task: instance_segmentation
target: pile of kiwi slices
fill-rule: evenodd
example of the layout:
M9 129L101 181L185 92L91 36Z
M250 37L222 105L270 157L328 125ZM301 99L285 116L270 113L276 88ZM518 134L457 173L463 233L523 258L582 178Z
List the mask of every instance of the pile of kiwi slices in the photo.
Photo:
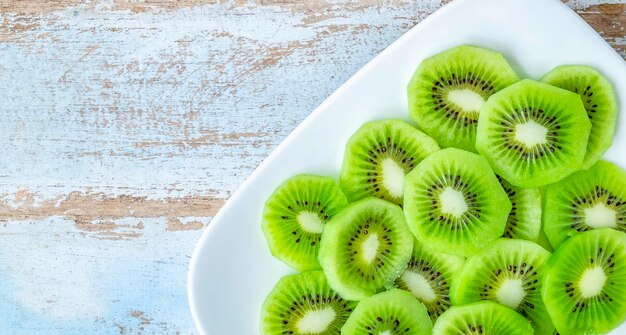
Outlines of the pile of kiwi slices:
M397 119L375 120L362 125L347 142L341 173L335 177L306 174L296 175L282 183L267 200L261 224L270 252L296 272L280 279L261 307L261 333L267 335L333 335L471 335L547 335L606 334L626 321L626 172L614 164L600 159L612 142L618 110L612 85L601 73L585 65L559 66L539 80L520 79L501 53L472 46L459 46L428 58L420 64L407 87L409 114L414 123Z

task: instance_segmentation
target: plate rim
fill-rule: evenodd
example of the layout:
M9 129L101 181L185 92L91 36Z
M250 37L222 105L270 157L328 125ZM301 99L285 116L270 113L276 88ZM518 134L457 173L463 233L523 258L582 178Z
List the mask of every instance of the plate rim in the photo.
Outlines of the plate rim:
M243 194L247 192L254 180L275 160L280 157L283 151L306 129L330 106L350 88L359 82L361 78L371 71L398 48L402 45L405 40L410 39L435 21L457 8L469 4L473 0L455 0L446 4L419 22L399 37L388 46L376 55L342 84L296 126L268 155L246 178L219 210L197 240L188 266L187 277L187 294L189 307L195 327L202 334L207 334L201 324L194 292L195 276L199 266L199 256L203 246L214 231L216 224L220 222L224 213L229 212L231 208ZM571 16L575 16L581 26L590 31L604 42L605 49L602 53L610 52L615 56L622 58L620 54L604 40L594 28L579 15L560 0L542 0L548 2L558 3L564 12L568 11ZM484 0L488 2L496 2L500 0Z

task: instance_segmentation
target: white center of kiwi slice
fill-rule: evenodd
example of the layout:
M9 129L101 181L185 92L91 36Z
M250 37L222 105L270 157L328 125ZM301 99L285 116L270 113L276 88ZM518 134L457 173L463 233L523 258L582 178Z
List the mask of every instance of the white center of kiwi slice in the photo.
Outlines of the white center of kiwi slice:
M583 298L590 298L599 295L602 291L606 282L607 278L603 268L599 266L595 266L595 267L587 269L583 274L579 283L579 287L581 294Z
M323 230L324 226L322 221L317 214L312 212L307 211L303 211L298 214L297 219L298 222L304 231L311 233L317 234L321 234Z
M378 334L379 335L392 335L391 331L389 330L387 330L383 332Z
M430 284L422 274L417 273L410 271L405 271L401 277L401 279L406 285L409 290L417 297L424 302L428 303L432 302L436 300L437 296Z
M378 238L378 234L372 233L364 241L361 246L361 250L363 258L366 264L371 264L376 257L380 243Z
M545 144L547 140L548 129L533 120L529 120L525 123L520 123L515 126L515 140L524 144L529 148L533 147L539 144Z
M381 163L382 169L383 185L388 191L392 196L398 198L403 196L403 189L405 174L403 169L394 159L390 158L384 158Z
M611 227L613 228L617 227L616 218L616 211L612 209L607 207L604 203L599 203L594 206L589 208L584 209L585 223L589 226L594 228Z
M466 202L462 192L456 190L448 186L440 194L439 199L441 203L441 211L445 214L449 214L459 218L468 210L468 206Z
M453 89L448 92L447 99L449 101L460 108L464 112L479 112L486 100L479 94L472 90L468 88L463 88L461 89Z
M335 318L336 314L335 310L331 307L325 307L327 308L316 310L310 310L305 313L302 318L298 321L296 325L298 330L301 334L316 334L324 332Z
M499 303L508 307L515 309L522 301L526 295L523 285L522 279L505 279L502 283L496 292L496 296Z

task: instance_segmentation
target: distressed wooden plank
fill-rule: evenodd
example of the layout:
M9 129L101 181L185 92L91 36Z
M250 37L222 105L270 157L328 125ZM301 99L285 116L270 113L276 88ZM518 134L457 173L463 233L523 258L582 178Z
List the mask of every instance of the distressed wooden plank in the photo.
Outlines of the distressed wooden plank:
M242 0L128 1L21 0L0 2L0 90L4 95L0 111L0 245L0 332L77 334L94 333L131 334L152 333L169 334L194 332L186 303L185 272L195 241L217 210L242 181L306 115L372 57L415 24L443 5L439 0L405 1L346 1ZM619 1L574 0L567 2L626 57L625 6Z
M592 26L624 57L626 58L626 33L625 29L626 23L626 4L622 3L617 3L613 4L599 4L580 8L577 12Z

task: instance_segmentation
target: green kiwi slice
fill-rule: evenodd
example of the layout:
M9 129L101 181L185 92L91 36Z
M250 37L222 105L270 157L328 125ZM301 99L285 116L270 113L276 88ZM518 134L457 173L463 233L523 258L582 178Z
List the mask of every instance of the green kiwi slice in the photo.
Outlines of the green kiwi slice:
M549 313L558 331L562 334L572 335L585 334L606 334L626 320L626 234L612 229L605 228L588 231L569 238L559 246L548 263L545 271L542 295Z
M262 307L261 318L261 333L265 335L303 334L334 335L341 335L340 330L356 306L356 302L348 301L344 299L331 289L322 271L311 271L282 277L267 297Z
M408 86L408 103L411 116L422 130L437 140L442 147L455 147L470 151L475 151L476 126L482 106L491 95L512 84L519 80L518 76L501 54L490 50L464 45L446 51L426 59L419 65Z
M403 121L394 119L366 123L351 137L347 145L340 180L340 184L349 201L354 201L371 195L401 205L403 200L403 188L405 175L410 171L424 158L439 149L437 143L430 137Z
M552 246L556 248L568 237L583 231L599 228L611 228L626 232L626 172L610 162L600 161L589 169L578 172L561 181L546 188L544 208L544 230Z
M555 251L548 239L543 228L543 224L542 223L542 228L539 233L536 243L542 247L550 252L551 252Z
M513 185L526 188L538 187L559 181L580 168L584 158L591 124L580 98L577 94L542 83L527 79L519 82L493 95L482 108L478 126L476 148L490 163L494 171Z
M615 131L618 108L616 99L613 88L610 82L596 70L588 66L578 65L567 65L557 67L547 74L541 79L545 83L565 89L579 94L582 100L592 125L588 142L586 153L583 161L582 168L586 169L592 166L603 154L608 149L611 144L613 135Z
M396 279L394 286L401 289L411 292L414 296L426 306L429 316L433 322L446 310L451 306L449 295L449 291L453 275L461 266L463 262L462 258L457 256L440 253L433 253L419 241L415 240L412 255L408 263L408 267L401 276Z
M503 236L507 238L522 239L533 241L538 239L541 228L541 219L542 215L541 208L541 195L539 189L527 189L513 186L498 175L497 177L504 190L507 194L512 205L512 207L508 217Z
M522 240L502 238L494 242L467 260L452 282L450 294L453 305L461 305L487 299L513 309L529 319L538 335L550 334L554 329L542 300L540 291L544 266L550 257L550 253L533 242Z
M317 257L323 229L326 222L347 205L347 200L337 184L332 178L328 177L312 175L297 175L282 183L266 201L262 222L262 228L271 252L275 257L290 266L300 271L319 269L320 267Z
M534 331L532 327L524 317L518 313L510 309L495 303L487 301L483 301L461 306L454 306L440 316L433 328L433 335L533 335Z
M326 224L322 238L319 253L319 260L331 286L335 290L343 297L350 300L359 300L372 295L385 286L391 285L397 277L401 275L407 265L413 246L413 239L405 221L401 208L396 205L378 198L370 197L352 203Z
M448 148L437 152L424 159L406 178L404 206L407 222L415 237L434 251L463 256L469 256L503 234L507 218L511 208L511 203L485 159L476 154L454 148Z
M394 289L367 298L359 302L356 308L343 327L341 333L347 335L431 335L432 323L427 314L425 307L409 293L402 290Z

